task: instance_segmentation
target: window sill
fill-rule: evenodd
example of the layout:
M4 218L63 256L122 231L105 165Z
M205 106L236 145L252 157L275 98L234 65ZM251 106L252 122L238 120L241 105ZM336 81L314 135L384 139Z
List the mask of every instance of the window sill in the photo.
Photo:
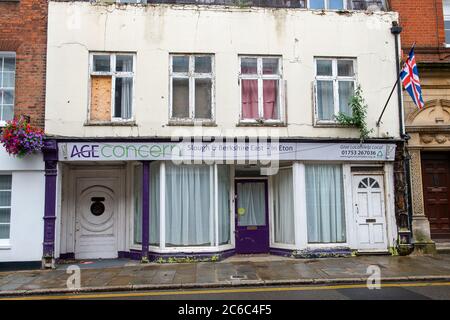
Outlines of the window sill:
M315 122L313 126L313 127L322 128L355 128L357 127L351 126L343 125L333 121L329 121L331 122Z
M202 126L211 127L215 127L218 125L212 120L193 120L195 121L189 120L183 120L179 119L181 120L169 120L167 126L197 126L195 125Z
M238 127L287 127L286 123L282 122L247 122L241 121L237 124L235 125Z
M121 121L113 122L107 121L109 122L88 122L84 123L84 126L119 126L117 127L124 126L137 126L136 122L134 121Z
M12 248L12 246L7 244L3 245L0 244L0 250L11 250ZM1 0L0 1L1 3Z

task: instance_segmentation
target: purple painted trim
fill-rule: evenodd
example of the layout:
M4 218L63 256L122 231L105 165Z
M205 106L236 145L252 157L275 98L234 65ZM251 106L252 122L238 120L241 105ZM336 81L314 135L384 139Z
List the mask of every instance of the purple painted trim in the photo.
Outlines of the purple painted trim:
M44 144L42 149L44 161L52 161L50 160L57 161L58 159L58 150L57 141L55 140L44 140Z
M72 252L68 252L70 253L61 253L59 257L59 259L64 260L75 259L75 254Z
M229 249L229 250L213 252L197 253L185 253L181 252L173 253L161 253L153 252L149 251L148 255L149 257L149 261L155 261L160 258L164 259L173 258L187 258L206 259L211 258L214 256L218 256L218 260L222 260L227 258L235 254L235 249ZM119 252L119 257L132 259L133 260L140 260L142 252L139 250L132 249L128 252Z
M143 166L142 189L142 253L141 258L144 260L148 260L149 242L149 227L150 205L150 174L150 161L142 161Z
M292 256L294 250L290 249L271 248L270 248L270 254L279 256L290 257Z
M43 258L54 258L55 227L56 214L56 191L57 169L57 161L53 160L46 160L45 163L45 189L44 220L44 231L43 254Z

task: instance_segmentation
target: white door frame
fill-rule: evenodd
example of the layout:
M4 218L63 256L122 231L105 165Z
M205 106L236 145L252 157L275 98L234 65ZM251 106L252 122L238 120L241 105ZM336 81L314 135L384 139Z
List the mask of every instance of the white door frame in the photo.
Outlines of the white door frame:
M390 244L389 228L388 226L390 223L389 215L387 213L389 205L386 200L386 190L390 189L386 184L385 173L383 169L383 172L377 171L372 171L352 172L351 175L352 210L353 214L354 228L353 228L355 236L355 245L358 251L363 252L387 252ZM361 246L359 240L359 226L357 210L355 209L355 205L357 200L355 191L359 187L355 185L356 177L379 177L378 181L382 190L381 199L381 209L383 213L384 224L383 229L384 244L383 247L373 248Z
M117 248L118 252L122 251L126 251L126 194L125 167L120 165L108 165L101 166L97 164L90 166L83 165L79 166L68 165L64 166L64 175L62 179L62 194L61 217L60 253L63 254L67 253L71 254L75 254L76 223L75 225L76 213L76 201L77 197L76 192L76 179L80 177L92 177L105 178L114 176L119 179L119 185L117 195L119 197L117 214L116 218L117 232Z

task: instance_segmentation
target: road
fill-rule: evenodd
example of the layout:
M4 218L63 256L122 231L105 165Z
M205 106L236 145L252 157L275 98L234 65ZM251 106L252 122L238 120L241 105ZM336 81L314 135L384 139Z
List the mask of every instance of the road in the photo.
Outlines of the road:
M269 300L351 300L355 299L362 300L391 300L395 299L418 300L450 300L450 282L410 282L406 283L390 283L382 284L380 289L374 289L370 290L363 284L336 285L328 286L297 286L263 287L241 287L208 289L174 290L148 291L114 292L79 294L56 295L13 297L9 299L22 300L47 300L64 299L77 300L81 299L86 300L186 300Z

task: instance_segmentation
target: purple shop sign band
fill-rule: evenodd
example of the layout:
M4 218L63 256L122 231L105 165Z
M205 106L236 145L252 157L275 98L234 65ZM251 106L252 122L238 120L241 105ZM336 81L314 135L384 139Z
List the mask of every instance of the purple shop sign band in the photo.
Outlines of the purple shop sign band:
M171 160L175 161L194 160L210 161L227 160L259 160L263 161L284 160L313 160L356 161L394 161L396 144L344 143L260 142L150 142L92 142L86 143L78 142L76 143L58 143L59 160L63 161L93 161L144 160Z

